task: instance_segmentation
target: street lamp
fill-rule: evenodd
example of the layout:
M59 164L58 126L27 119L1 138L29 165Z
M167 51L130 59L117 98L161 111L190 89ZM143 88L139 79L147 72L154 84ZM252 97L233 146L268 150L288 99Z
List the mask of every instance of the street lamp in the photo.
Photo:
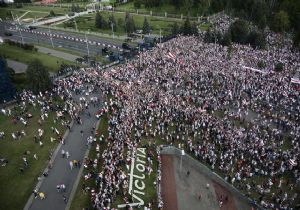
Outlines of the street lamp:
M114 23L112 22L111 21L111 25L113 37L114 40L114 29L113 26L114 28Z
M160 29L160 45L161 43L161 27Z
M181 150L181 154L180 167L180 173L182 170L182 159L185 154L185 151L183 150Z

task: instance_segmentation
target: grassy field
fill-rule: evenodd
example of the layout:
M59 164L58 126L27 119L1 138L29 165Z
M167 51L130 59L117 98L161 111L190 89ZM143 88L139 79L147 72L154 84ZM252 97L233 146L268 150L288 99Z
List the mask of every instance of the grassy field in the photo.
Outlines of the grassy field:
M37 181L37 177L41 175L41 173L47 165L50 152L54 150L57 144L57 143L50 143L50 136L52 136L51 126L55 126L62 133L64 130L60 123L54 125L53 121L54 117L54 113L50 113L48 119L40 127L38 121L40 113L40 109L31 107L27 111L34 116L28 120L28 125L26 128L22 123L18 122L15 126L12 122L12 117L8 117L0 114L0 131L4 131L6 135L5 139L0 140L0 157L9 160L8 165L0 167L0 187L1 185L0 197L1 209L11 210L18 209L23 209L23 208L33 189ZM45 144L41 147L34 140L34 135L37 135L37 131L39 127L44 129L43 143ZM12 140L11 132L25 130L26 135L19 140ZM22 157L26 157L29 163L29 167L24 167ZM24 174L22 175L19 170L20 166L24 168ZM37 154L38 160L33 159L33 154ZM24 155L27 150L31 154Z
M195 7L189 10L183 7L177 8L173 5L169 4L168 5L164 4L159 6L160 7L147 8L146 9L144 4L141 4L141 8L137 9L141 12L145 13L150 13L151 10L153 13L160 13L160 15L164 15L165 12L169 13L167 14L171 14L182 15L180 14L194 16L200 15ZM131 11L136 11L136 9L133 2L127 2L129 3L122 4L116 8L119 9Z
M176 22L177 22L179 26L183 22L179 20L169 19L164 20L160 18L156 17L147 17L149 24L153 34L159 34L161 28L163 34L169 34L171 31L171 26ZM91 14L93 15L90 15L78 17L76 19L78 30L84 31L88 31L89 30L95 32L112 34L112 32L111 28L103 29L99 29L95 27L95 14ZM113 14L117 24L115 35L124 35L125 33L124 25L125 13L121 13L115 12ZM144 20L144 16L142 15L132 15L134 19L135 25L137 29L142 29L143 24ZM108 19L112 14L112 12L102 11L101 14L105 20L109 20ZM74 24L69 28L75 29L75 24ZM64 27L64 24L60 24L62 25L58 25L58 27Z
M49 71L57 71L62 63L69 64L73 64L75 65L76 63L52 56L45 54L33 51L28 51L18 47L14 46L10 46L6 44L2 44L4 45L0 45L0 54L4 55L6 58L22 62L28 64L31 60L36 59L37 59L41 60L43 64L47 67Z
M47 16L48 15L49 15L50 10L53 10L54 11L56 15L60 15L64 14L68 12L68 9L55 8L39 7L29 7L25 6L21 8L14 8L9 7L5 8L0 8L0 18L5 19L12 19L12 15L13 13L14 17L18 17L22 16L25 12L30 11L30 12L25 15L22 19L31 18L42 18Z

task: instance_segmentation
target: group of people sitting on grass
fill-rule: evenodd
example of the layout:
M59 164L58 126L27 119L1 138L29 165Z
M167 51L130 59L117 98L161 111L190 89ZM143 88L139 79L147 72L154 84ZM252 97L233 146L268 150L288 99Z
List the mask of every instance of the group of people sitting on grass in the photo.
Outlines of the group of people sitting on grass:
M139 58L105 72L97 77L98 83L104 93L110 96L105 108L109 113L109 135L106 141L107 147L103 153L99 155L99 160L102 164L102 170L92 175L97 181L97 188L91 193L95 208L102 209L110 207L117 195L121 195L128 182L122 167L131 156L130 152L135 150L142 138L161 138L165 140L165 144L183 144L190 153L213 170L219 173L230 183L237 187L258 204L270 209L292 209L299 205L300 167L300 150L299 146L300 130L300 103L298 85L290 82L300 65L299 53L292 52L287 46L280 49L270 46L268 50L255 50L250 47L234 44L230 53L227 47L206 43L201 38L189 37L179 37L159 45L151 51L141 53ZM283 72L274 72L274 67L278 60L284 64ZM264 67L259 67L258 62L265 62Z

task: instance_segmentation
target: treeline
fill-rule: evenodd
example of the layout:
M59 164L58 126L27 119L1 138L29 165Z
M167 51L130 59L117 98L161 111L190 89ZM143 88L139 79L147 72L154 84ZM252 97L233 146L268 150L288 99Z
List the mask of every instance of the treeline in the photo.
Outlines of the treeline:
M250 44L253 48L257 48L261 49L265 48L266 44L266 38L265 34L261 31L254 28L250 28L250 27L247 21L239 19L232 23L227 31L223 34L219 31L213 30L215 31L213 31L209 29L205 34L204 41L209 43L213 43L214 42L224 46L230 46L232 42L238 43L241 44Z
M116 32L118 28L123 28L126 33L129 34L135 32L137 28L134 20L132 16L128 13L125 14L125 18L124 19L120 18L116 21L114 16L112 15L107 18L103 17L100 12L97 12L96 15L95 20L95 24L96 28L101 29L110 29ZM146 17L144 17L144 23L143 21L142 31L144 34L148 34L151 32L151 28Z
M267 25L273 31L282 33L287 31L293 33L295 47L300 47L300 0L132 0L136 9L143 5L147 8L160 7L163 5L174 5L180 12L185 11L186 15L195 15L204 16L223 11L234 16L253 22L256 25L263 30Z

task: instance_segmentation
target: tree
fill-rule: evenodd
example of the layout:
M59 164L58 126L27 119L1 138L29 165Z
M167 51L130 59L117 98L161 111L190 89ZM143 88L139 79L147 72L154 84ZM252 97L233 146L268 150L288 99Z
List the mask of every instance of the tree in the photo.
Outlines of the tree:
M40 60L36 59L35 59L30 62L26 71L26 76L28 88L34 92L35 93L42 91L42 92L48 90L51 86L51 81L49 75L49 73L46 68L41 62Z
M76 12L76 7L74 3L72 3L71 8L71 12Z
M173 22L175 23L172 25L171 31L172 35L176 35L180 33L180 30L178 25L177 22Z
M224 35L222 39L221 38L221 43L220 44L224 46L230 46L231 44L231 34L227 31Z
M7 71L7 64L5 59L1 56L0 57L0 103L4 102L2 101L7 101L12 100L15 95L15 88L11 82L11 80L8 72Z
M243 20L238 20L236 21L230 25L230 30L229 28L231 35L232 41L235 42L243 44L245 44L247 40L247 38L249 31L249 27L247 22Z
M264 34L260 32L254 30L250 32L248 36L247 41L253 48L257 48L261 49L265 48L266 44L266 40Z
M277 72L279 72L283 71L284 68L284 64L280 62L276 64L274 70Z
M117 21L118 27L124 27L124 20L121 18L120 17Z
M182 27L182 31L183 35L192 35L192 29L191 24L188 17L187 17Z
M134 3L134 8L139 9L141 8L141 1L139 0L135 0Z
M108 23L111 28L113 24L113 31L116 32L117 28L117 24L115 19L113 15L112 14L109 18Z
M300 31L298 31L294 33L293 38L293 47L299 50L300 50Z
M99 12L100 11L97 11L95 19L95 26L100 29L104 29L106 27L106 23L103 17L102 16Z
M191 27L191 34L195 36L198 36L199 35L197 26L195 22L194 22Z
M279 32L283 32L288 30L290 23L288 13L282 10L278 12L277 12L274 17L273 22L273 27L272 27L274 31Z
M49 14L49 16L53 17L56 16L53 10L51 10Z
M143 29L142 27L143 30L143 34L149 34L150 32L150 26L148 22L146 17L144 17Z
M125 30L127 33L128 34L129 34L135 31L135 24L133 19L128 12L126 12L125 19Z

